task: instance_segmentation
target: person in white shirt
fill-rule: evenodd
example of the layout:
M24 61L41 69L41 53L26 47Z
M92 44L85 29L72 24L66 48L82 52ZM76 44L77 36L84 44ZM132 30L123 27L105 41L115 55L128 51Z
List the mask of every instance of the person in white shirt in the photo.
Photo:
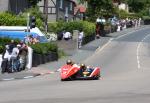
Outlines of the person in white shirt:
M81 29L78 36L78 48L81 48L82 44L82 42L84 35L84 33Z
M11 65L12 69L11 67L12 71L13 72L17 72L18 70L18 60L17 62L18 59L19 49L21 46L19 43L17 46L13 48L11 55Z
M5 47L6 49L4 53L3 54L2 58L5 59L10 60L11 54L9 50L9 45L6 45Z
M71 33L70 32L66 32L66 34L65 32L63 36L64 40L68 40L71 39Z
M2 74L6 72L9 72L8 68L9 68L8 60L9 61L10 61L11 53L9 49L10 49L8 44L7 46L6 44L5 49L2 55L2 59L1 70L2 68L1 72Z

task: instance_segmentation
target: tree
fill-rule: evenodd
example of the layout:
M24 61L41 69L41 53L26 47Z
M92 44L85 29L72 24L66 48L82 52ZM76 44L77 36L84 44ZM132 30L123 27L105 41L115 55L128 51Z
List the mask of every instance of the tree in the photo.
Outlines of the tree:
M39 1L42 1L40 0L28 0L28 1L31 7L32 6L36 6Z
M87 0L88 6L88 15L90 20L95 21L97 17L101 17L106 16L107 17L113 14L111 14L113 10L113 7L112 0Z

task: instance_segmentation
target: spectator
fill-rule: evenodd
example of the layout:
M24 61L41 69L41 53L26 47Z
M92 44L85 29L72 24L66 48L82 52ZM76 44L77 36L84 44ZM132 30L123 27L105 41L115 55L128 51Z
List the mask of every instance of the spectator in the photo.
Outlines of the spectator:
M34 44L39 43L39 39L38 36L34 37L32 40L32 44Z
M100 38L100 27L99 23L96 23L96 37L99 38Z
M3 59L1 67L2 69L1 73L2 71L2 73L9 72L8 67L9 69L8 61L9 61L11 56L9 55L11 54L9 49L10 49L8 44L7 46L6 44L5 49L2 55L2 59Z
M23 46L25 47L21 47L19 51L18 58L19 56L20 67L19 65L18 71L24 70L26 66L27 60L28 49L27 46Z
M63 36L65 32L65 30L62 31L57 34L57 40L62 40Z
M15 40L11 40L10 44L9 45L9 51L11 54L13 49L16 45L14 41Z
M66 32L66 34L65 32L63 36L64 40L69 41L67 40L71 39L71 33L70 32Z
M13 48L13 50L11 54L11 71L13 72L17 72L18 70L18 58L19 50L21 46L21 45L18 44L17 46Z
M84 33L81 29L78 36L78 48L81 48L84 35Z

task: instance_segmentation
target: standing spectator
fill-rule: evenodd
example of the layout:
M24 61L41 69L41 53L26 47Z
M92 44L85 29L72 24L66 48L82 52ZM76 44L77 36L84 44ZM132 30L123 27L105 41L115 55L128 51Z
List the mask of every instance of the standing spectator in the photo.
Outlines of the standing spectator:
M99 23L96 23L96 37L99 38L100 38L100 27Z
M84 33L81 29L78 36L78 48L81 48L84 35Z
M141 18L139 18L138 21L138 26L141 26Z
M9 55L11 54L9 48L10 50L9 45L6 45L5 48L4 52L2 54L2 59L3 59L1 67L2 69L1 73L2 71L2 73L9 72L8 69L9 68L8 61L9 61L11 56Z
M15 44L14 40L11 40L10 44L9 45L9 52L13 53L12 52L13 48L17 45Z
M17 46L13 48L13 50L11 54L11 71L13 72L17 72L18 70L18 58L19 50L21 46L21 45L18 44Z
M25 47L21 47L19 50L19 54L18 54L20 65L18 69L18 71L24 70L26 66L27 60L28 49L27 46L23 46Z

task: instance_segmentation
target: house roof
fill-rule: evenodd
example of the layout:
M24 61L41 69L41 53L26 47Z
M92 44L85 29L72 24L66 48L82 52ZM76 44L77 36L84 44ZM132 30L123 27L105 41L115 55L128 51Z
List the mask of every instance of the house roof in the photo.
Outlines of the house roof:
M77 5L74 10L74 15L78 14L77 13L77 12L84 13L86 12L86 7L83 5Z
M79 11L82 13L86 12L86 7L82 5L78 5Z

